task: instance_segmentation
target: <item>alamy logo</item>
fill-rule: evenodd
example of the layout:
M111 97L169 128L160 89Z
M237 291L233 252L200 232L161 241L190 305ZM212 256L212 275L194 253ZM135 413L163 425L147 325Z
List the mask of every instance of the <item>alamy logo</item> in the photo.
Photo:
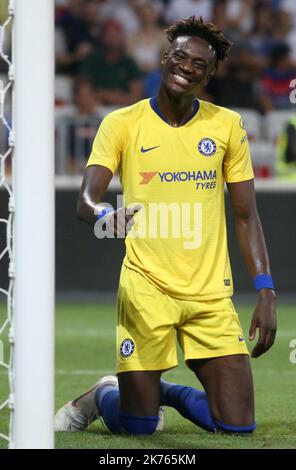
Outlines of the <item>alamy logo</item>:
M94 228L95 235L98 239L109 238L124 238L128 235L130 239L177 239L182 240L184 249L197 249L202 245L203 231L203 212L202 203L197 202L191 203L188 202L180 203L175 202L167 203L162 202L140 203L135 202L129 206L126 205L124 196L120 195L117 198L117 208L110 211L102 218L95 223ZM126 338L121 346L121 351L124 356L131 354L134 346L132 340ZM130 219L133 223L127 222L126 216L134 214L134 218ZM100 209L99 204L93 213L97 215ZM207 181L207 183L195 183L198 184L213 184ZM109 204L108 207L112 208Z
M216 145L214 141L210 138L202 138L198 144L198 149L201 154L205 156L209 157L215 154L216 150Z
M129 357L134 351L135 347L134 342L130 339L128 338L122 341L124 342L121 343L120 352L121 356L124 357Z

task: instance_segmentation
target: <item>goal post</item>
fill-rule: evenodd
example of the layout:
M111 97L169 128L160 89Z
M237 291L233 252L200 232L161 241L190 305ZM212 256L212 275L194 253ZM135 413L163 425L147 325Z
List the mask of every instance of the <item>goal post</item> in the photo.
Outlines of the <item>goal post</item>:
M13 386L14 391L13 404L14 412L10 447L33 449L54 447L54 256L54 85L54 0L14 0L14 32L13 49L15 76L14 107L13 117L15 133L15 147L13 177L13 190L15 197L14 246L15 270L14 297L14 335Z

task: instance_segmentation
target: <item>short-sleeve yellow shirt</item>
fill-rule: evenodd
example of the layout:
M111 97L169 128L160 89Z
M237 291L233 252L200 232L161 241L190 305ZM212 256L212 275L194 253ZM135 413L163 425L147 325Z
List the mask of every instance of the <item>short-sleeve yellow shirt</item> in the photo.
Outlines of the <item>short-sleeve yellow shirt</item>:
M227 245L224 198L224 182L233 183L254 178L246 130L240 115L233 111L201 100L195 100L193 113L185 124L179 127L172 127L160 113L155 98L143 100L132 106L119 109L106 116L99 127L87 165L102 165L114 172L118 170L121 180L126 205L140 203L144 208L135 215L136 224L126 238L126 255L123 262L127 266L139 272L162 291L176 298L192 300L212 300L232 296L233 285Z

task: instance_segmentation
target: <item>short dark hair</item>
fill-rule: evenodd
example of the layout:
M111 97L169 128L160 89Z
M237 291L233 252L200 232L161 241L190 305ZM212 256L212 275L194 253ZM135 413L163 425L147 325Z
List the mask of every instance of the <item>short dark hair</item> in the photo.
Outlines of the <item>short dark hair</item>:
M180 36L195 36L206 40L215 50L217 61L223 61L229 54L232 43L228 40L217 26L210 22L204 22L202 17L191 16L191 17L179 20L165 30L168 39L170 43Z

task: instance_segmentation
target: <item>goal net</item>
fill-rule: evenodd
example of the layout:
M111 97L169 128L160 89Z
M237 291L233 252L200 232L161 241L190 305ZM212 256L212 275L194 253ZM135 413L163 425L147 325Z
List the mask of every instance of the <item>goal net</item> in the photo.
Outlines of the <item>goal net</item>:
M12 431L13 387L12 369L14 336L13 321L13 291L14 275L12 233L14 210L14 200L12 187L10 181L13 153L14 139L12 117L12 104L14 73L11 53L12 45L13 16L14 12L12 2L2 2L0 13L1 24L0 29L0 107L0 198L1 202L0 223L0 303L0 382L0 411L1 415L0 436L2 443L1 447L7 446L11 440Z

